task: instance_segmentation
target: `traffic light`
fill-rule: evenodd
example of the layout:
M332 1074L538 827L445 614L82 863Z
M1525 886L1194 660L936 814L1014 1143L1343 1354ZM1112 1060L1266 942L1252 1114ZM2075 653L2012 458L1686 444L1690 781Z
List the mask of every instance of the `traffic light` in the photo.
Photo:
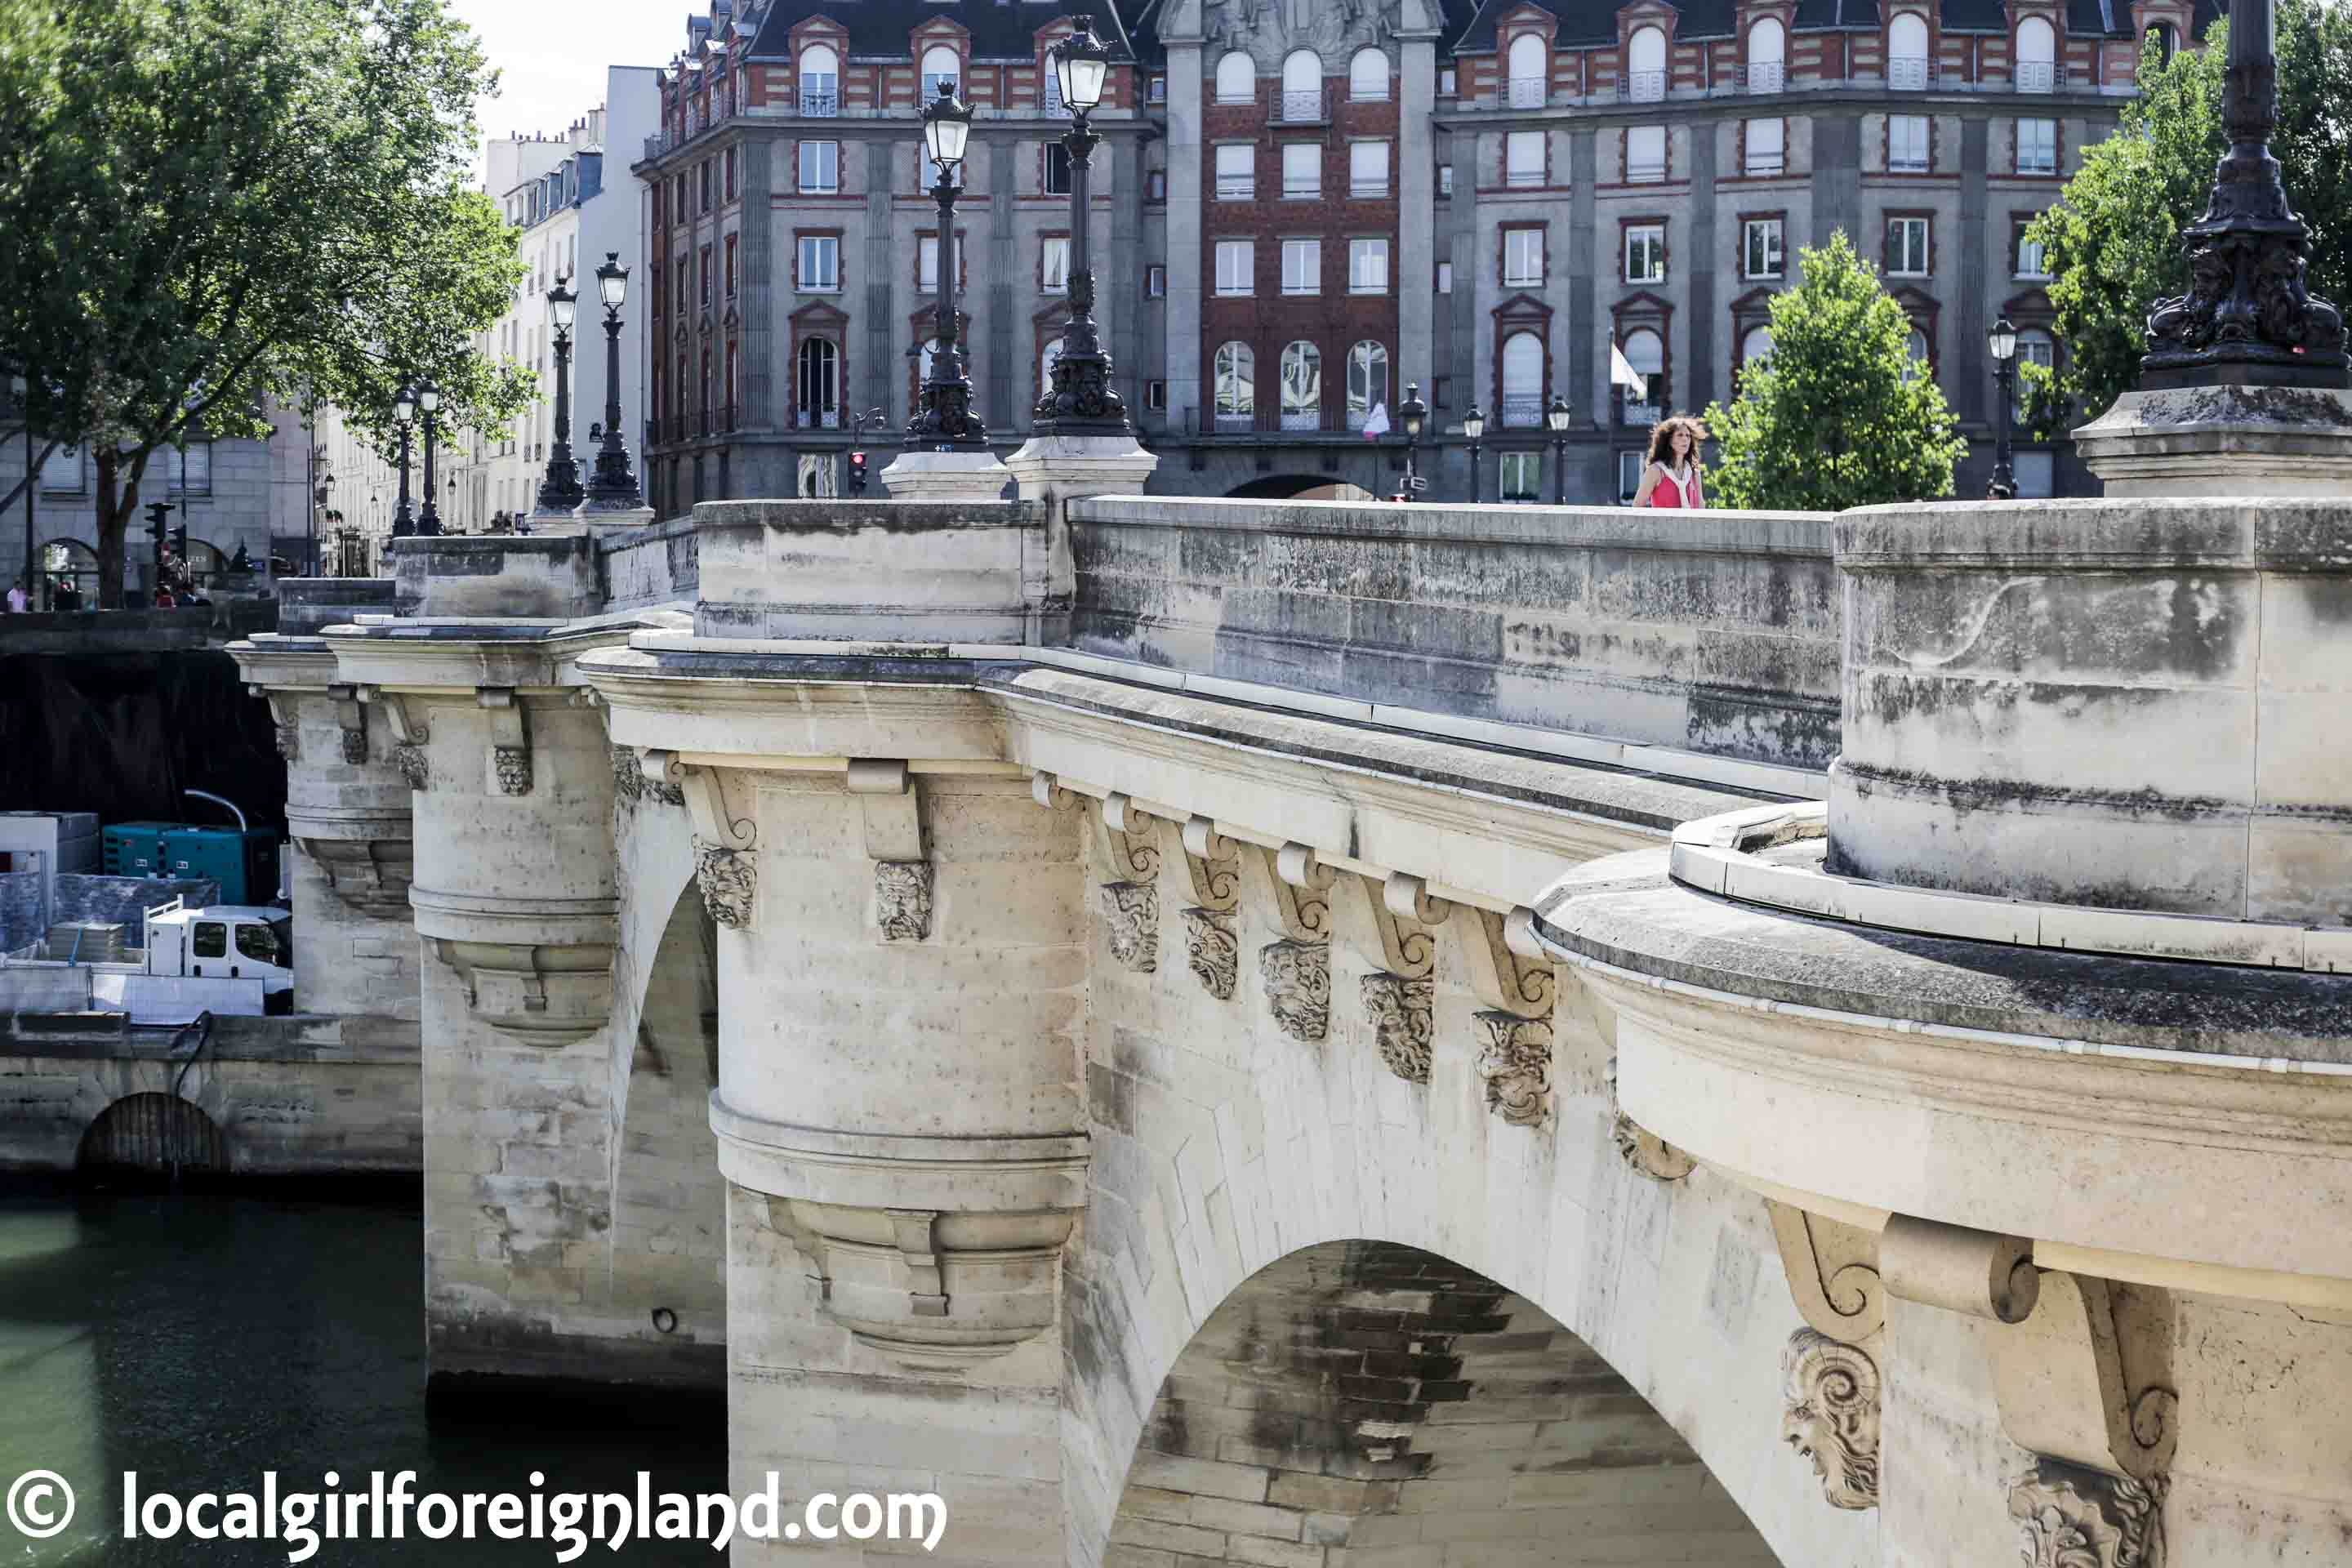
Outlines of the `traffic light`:
M188 537L188 526L184 523L168 531L169 551L173 557L184 563L187 559Z
M849 453L849 475L850 495L862 496L866 493L867 482L867 454L861 450L854 450Z

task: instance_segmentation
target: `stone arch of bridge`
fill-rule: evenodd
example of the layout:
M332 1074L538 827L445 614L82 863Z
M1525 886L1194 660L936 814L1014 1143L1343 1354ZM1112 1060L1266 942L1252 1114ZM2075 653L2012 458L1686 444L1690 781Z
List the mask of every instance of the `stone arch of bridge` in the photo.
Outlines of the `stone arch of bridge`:
M1515 1565L1667 1561L1773 1568L1780 1561L1696 1450L1600 1353L1533 1303L1472 1268L1412 1247L1356 1239L1302 1247L1249 1277L1211 1312L1161 1382L1121 1492L1104 1563L1180 1561L1262 1563L1321 1562L1328 1548L1401 1565L1454 1563L1449 1548L1488 1552Z

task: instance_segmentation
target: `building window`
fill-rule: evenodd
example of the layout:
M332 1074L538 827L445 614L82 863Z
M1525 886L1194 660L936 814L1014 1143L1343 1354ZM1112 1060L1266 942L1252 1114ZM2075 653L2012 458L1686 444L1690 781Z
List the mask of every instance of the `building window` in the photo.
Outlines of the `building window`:
M1783 220L1777 218L1747 219L1743 225L1742 265L1744 277L1752 279L1780 279L1784 270Z
M839 113L837 56L830 46L813 43L800 56L798 74L798 109L803 116L832 117Z
M1165 266L1160 264L1152 264L1147 267L1146 295L1148 299L1163 299L1167 292L1167 273Z
M1631 385L1618 387L1622 400L1621 407L1622 421L1628 426L1655 426L1665 405L1665 388L1664 384L1664 343L1660 332L1648 328L1636 328L1624 335L1622 351L1631 369L1643 380L1643 387L1638 395Z
M1906 385L1911 384L1931 374L1932 353L1929 339L1924 329L1915 326L1906 339L1906 360L1901 378Z
M1930 220L1923 216L1888 217L1885 231L1885 270L1891 277L1927 277L1930 269Z
M1358 51L1351 59L1349 73L1349 96L1353 101L1386 101L1390 96L1390 65L1386 53L1376 47L1365 47Z
M1540 452L1506 451L1499 456L1499 499L1506 503L1536 504L1541 500L1542 458Z
M2015 88L2021 92L2050 92L2057 84L2054 31L2048 20L2035 16L2019 22L2016 38Z
M942 85L953 92L961 87L961 60L956 49L944 46L933 46L924 51L921 66L921 102L928 104L938 97Z
M1784 174L1786 165L1784 131L1786 122L1776 118L1746 121L1745 172L1750 175L1770 176Z
M1507 81L1504 95L1506 103L1512 108L1534 108L1543 106L1547 100L1550 58L1546 41L1539 34L1523 32L1512 40L1506 58Z
M1281 420L1284 430L1318 428L1320 408L1320 350L1309 341L1294 341L1283 350L1280 370Z
M1070 195L1072 165L1068 149L1059 141L1045 142L1043 184L1044 195Z
M1758 325L1748 329L1742 337L1740 348L1740 369L1742 374L1764 368L1769 363L1771 351L1771 334L1769 325Z
M1255 60L1246 51L1232 50L1221 57L1216 67L1214 81L1215 101L1221 105L1252 104L1255 100L1257 79Z
M1255 353L1245 342L1231 342L1223 344L1214 354L1213 374L1213 412L1218 428L1249 429L1254 416Z
M1664 281L1666 274L1665 230L1663 224L1633 225L1626 228L1624 241L1624 281L1630 284L1654 284Z
M2052 174L2058 173L2057 122L2051 119L2024 119L2016 121L2016 172L2020 174Z
M724 197L727 202L732 203L737 198L737 149L730 146L724 153Z
M1051 386L1054 370L1066 351L1066 338L1057 337L1045 345L1041 357L1038 386L1042 395L1044 390Z
M1887 79L1890 88L1906 90L1925 89L1934 79L1933 63L1930 57L1928 27L1924 18L1916 13L1905 13L1895 16L1889 24L1887 47Z
M1662 126L1632 127L1626 133L1626 180L1631 183L1655 183L1664 181L1667 174L1667 144L1665 129Z
M1449 296L1454 290L1454 264L1450 261L1440 261L1436 267L1436 293Z
M1314 295L1320 293L1320 241L1317 239L1286 239L1282 242L1282 292L1286 295Z
M940 242L936 234L918 237L918 289L926 292L935 292L940 285L939 271ZM958 236L955 248L959 285L963 279L965 270L962 264L961 237Z
M702 307L707 310L711 301L713 279L712 258L710 247L703 246L698 252L698 299Z
M1070 258L1070 239L1066 237L1051 237L1042 239L1041 255L1040 287L1043 291L1052 293L1064 292L1067 290Z
M825 338L812 338L803 342L798 352L796 421L801 427L834 428L839 426L840 355L836 345Z
M1220 201L1244 201L1255 199L1255 149L1252 144L1219 144L1215 150L1215 195Z
M1902 173L1927 173L1931 168L1930 121L1927 116L1897 115L1888 119L1888 166L1891 171Z
M836 194L839 190L840 143L832 141L804 142L798 143L798 190L803 194Z
M1219 240L1214 245L1214 292L1222 297L1243 297L1255 293L1254 242L1246 240Z
M1349 292L1357 294L1386 294L1389 284L1389 240L1384 237L1349 239Z
M840 287L838 237L803 236L798 242L797 288L801 291L837 291Z
M1618 499L1621 504L1630 504L1638 490L1641 478L1646 465L1646 453L1640 448L1617 452Z
M1168 405L1168 389L1166 380L1148 380L1145 384L1145 405L1148 410L1164 413Z
M1538 228L1505 229L1503 236L1503 285L1517 287L1540 287L1545 280L1546 257L1546 232Z
M1776 93L1785 87L1785 31L1780 20L1768 16L1758 20L1749 30L1742 86L1750 93Z
M2044 247L2040 241L2032 237L2029 225L2020 224L2016 230L2014 274L2020 279L2041 279L2048 277Z
M1629 40L1625 96L1636 102L1660 101L1665 97L1668 84L1665 36L1662 29L1654 26L1637 28Z
M1149 79L1147 89L1147 103L1153 105L1160 105L1166 102L1166 78L1161 75L1153 75Z
M709 213L713 205L713 165L710 160L706 159L698 165L698 175L700 212Z
M727 298L733 299L737 296L737 235L728 235L724 242L724 288Z
M1388 393L1389 354L1383 343L1366 340L1354 344L1349 353L1346 419L1349 430L1361 430L1372 409L1385 405Z
M1439 197L1451 197L1454 193L1454 168L1451 163L1440 165L1437 171L1436 192Z
M2032 384L2022 373L2021 367L2029 363L2042 366L2045 371L2054 368L2055 355L2054 342L2050 332L2041 328L2028 328L2020 331L2016 346L2016 357L2021 369L2015 379L2015 416L2020 419L2026 417Z
M1156 168L1147 172L1145 181L1145 197L1148 202L1165 202L1167 198L1167 175L1164 170Z
M1349 152L1350 195L1359 198L1386 198L1390 188L1390 142L1384 139L1351 142Z
M1438 72L1438 96L1454 97L1458 94L1456 68L1448 66Z
M1540 187L1546 183L1546 134L1539 131L1508 132L1506 143L1506 185L1512 187Z
M1315 143L1286 143L1282 146L1283 196L1286 199L1315 199L1321 195L1321 147Z
M1505 427L1533 428L1542 425L1545 358L1543 340L1534 331L1523 331L1513 333L1505 341L1501 356L1501 394L1498 419Z

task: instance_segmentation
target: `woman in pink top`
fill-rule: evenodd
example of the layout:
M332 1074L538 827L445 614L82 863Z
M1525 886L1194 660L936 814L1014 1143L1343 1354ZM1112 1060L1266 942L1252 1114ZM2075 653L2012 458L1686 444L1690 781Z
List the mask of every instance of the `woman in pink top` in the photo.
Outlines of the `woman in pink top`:
M1705 508L1697 451L1706 433L1696 419L1679 416L1664 419L1654 429L1643 474L1633 503L1636 507Z

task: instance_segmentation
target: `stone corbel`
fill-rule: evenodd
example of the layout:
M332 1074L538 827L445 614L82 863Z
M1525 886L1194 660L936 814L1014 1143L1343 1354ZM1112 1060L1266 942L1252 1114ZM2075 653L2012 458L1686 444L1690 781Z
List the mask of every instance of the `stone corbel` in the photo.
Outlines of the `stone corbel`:
M1436 959L1435 931L1451 919L1455 906L1449 900L1429 895L1423 879L1402 873L1392 873L1376 885L1370 879L1360 879L1365 890L1372 923L1382 949L1382 969L1409 980L1424 980L1433 974Z
M1769 1199L1767 1206L1791 1298L1807 1324L1827 1338L1859 1346L1874 1346L1884 1332L1886 1290L1878 1271L1878 1237L1872 1232Z
M349 684L332 684L327 689L341 731L341 752L344 762L351 765L364 765L368 760L368 749L365 710L361 701L358 687Z
M1423 879L1397 872L1379 882L1359 877L1381 950L1383 972L1366 976L1360 984L1364 1011L1381 1059L1393 1074L1412 1083L1428 1083L1433 1065L1435 945L1435 930L1452 917L1452 902L1429 895Z
M1790 1294L1808 1326L1794 1332L1782 1350L1783 1441L1815 1469L1826 1500L1841 1510L1863 1510L1877 1506L1881 1409L1881 1378L1872 1352L1883 1338L1886 1289L1878 1271L1878 1237L1871 1232L1769 1200L1767 1205Z
M2143 1479L2118 1477L2042 1458L2011 1484L2008 1510L2019 1531L2020 1558L2028 1568L2162 1568L2165 1541L2161 1517L2168 1479L2160 1475Z
M1232 999L1238 978L1238 910L1241 889L1240 845L1217 832L1211 818L1195 815L1181 825L1179 834L1193 902L1184 910L1188 966L1205 989L1220 1001Z
M687 770L675 752L649 748L635 757L636 791L640 797L673 806L686 805L685 787Z
M1477 1013L1475 1021L1485 1038L1475 1066L1485 1084L1487 1110L1513 1126L1540 1127L1549 1120L1552 1110L1550 1071L1554 1042L1552 1026L1548 1020L1526 1018L1508 1012L1494 1011Z
M304 837L296 840L299 848L319 867L334 896L355 910L379 918L406 914L413 873L413 845L408 839L351 839Z
M1879 1270L1886 1292L1900 1299L2004 1324L2021 1323L2034 1311L2042 1277L2032 1262L2031 1240L1901 1215L1891 1215L1878 1240Z
M1277 922L1286 936L1260 950L1259 969L1269 1008L1279 1029L1302 1043L1319 1044L1328 1035L1331 990L1330 958L1331 914L1327 895L1337 880L1337 869L1320 864L1311 847L1294 841L1271 853L1260 851Z
M1475 994L1488 1006L1525 1018L1543 1018L1550 1013L1556 995L1556 977L1552 967L1532 933L1533 911L1522 906L1505 915L1466 905L1454 906Z
M247 686L249 694L265 698L271 712L276 733L276 748L282 760L290 763L299 760L300 747L298 701L291 693L282 693L264 687Z
M492 743L495 778L500 793L516 797L530 794L533 779L533 759L526 711L513 687L483 687L477 689L477 703L488 715Z
M430 741L429 725L412 710L399 695L384 693L380 687L367 686L361 688L362 700L383 712L392 731L394 742L392 759L413 792L430 788L429 760L425 748Z
M681 767L672 752L651 751L640 761L641 774L650 791L656 779L667 782L675 769L677 785L692 824L697 882L708 912L716 924L733 930L751 930L757 910L756 814L748 806L740 808L730 797L727 772L719 769Z
M2178 1439L2178 1398L2172 1388L2173 1304L2167 1291L2056 1270L2040 1272L2038 1300L2023 1321L1984 1332L2004 1430L2016 1444L2038 1455L2145 1482L2160 1477L2168 1468Z
M602 1029L610 1015L612 949L607 943L553 947L518 943L469 942L430 938L435 955L458 971L466 986L469 1010L501 1035L527 1045L553 1047L587 1038Z
M924 941L931 934L933 910L933 868L925 857L919 793L903 759L852 759L847 765L846 787L862 807L865 851L875 863L877 921L884 941Z
M1155 973L1159 946L1159 898L1157 882L1163 854L1157 841L1161 820L1138 807L1129 796L1114 792L1104 799L1099 809L1103 846L1112 874L1099 888L1109 952L1114 961L1134 973Z

